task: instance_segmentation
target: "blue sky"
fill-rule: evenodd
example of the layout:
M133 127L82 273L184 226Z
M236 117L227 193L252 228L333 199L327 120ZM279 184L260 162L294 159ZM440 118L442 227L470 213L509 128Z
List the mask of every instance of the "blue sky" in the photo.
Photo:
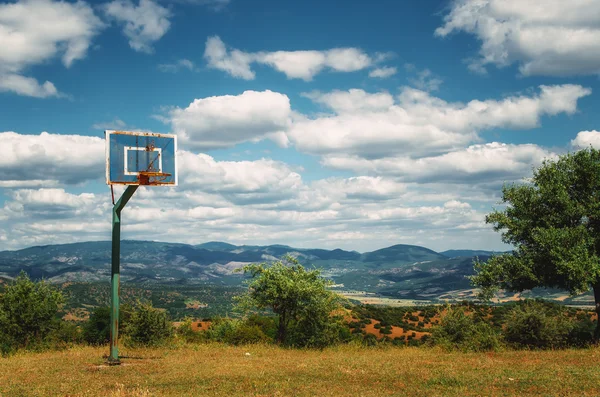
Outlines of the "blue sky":
M0 162L0 249L110 238L110 193L104 182L104 129L137 130L177 134L180 141L180 185L176 188L141 188L126 209L123 237L194 243L217 240L240 244L282 243L300 247L344 248L365 251L399 243L422 245L437 250L457 248L506 249L484 218L498 202L501 184L524 180L543 159L591 145L600 145L598 105L600 59L600 2L576 0L568 4L554 1L476 0L404 2L392 1L334 1L148 0L80 1L23 0L0 3L0 143L9 153Z

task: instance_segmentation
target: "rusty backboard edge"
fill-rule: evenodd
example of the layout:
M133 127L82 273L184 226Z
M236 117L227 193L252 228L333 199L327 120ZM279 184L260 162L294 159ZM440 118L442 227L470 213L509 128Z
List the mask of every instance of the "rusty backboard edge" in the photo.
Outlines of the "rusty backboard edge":
M106 129L105 134L112 134L140 136L150 136L159 137L170 138L174 138L178 137L174 134L166 134L150 132L134 131L123 131L111 130L107 130Z

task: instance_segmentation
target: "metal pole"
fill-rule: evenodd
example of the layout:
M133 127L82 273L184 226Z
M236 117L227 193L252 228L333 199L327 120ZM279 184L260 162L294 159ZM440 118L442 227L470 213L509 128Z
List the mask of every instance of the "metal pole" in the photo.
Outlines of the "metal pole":
M112 252L111 275L111 316L110 339L110 354L108 360L110 364L120 364L118 353L118 330L119 308L120 272L120 236L121 212L138 187L138 185L129 185L117 203L113 206L112 217Z

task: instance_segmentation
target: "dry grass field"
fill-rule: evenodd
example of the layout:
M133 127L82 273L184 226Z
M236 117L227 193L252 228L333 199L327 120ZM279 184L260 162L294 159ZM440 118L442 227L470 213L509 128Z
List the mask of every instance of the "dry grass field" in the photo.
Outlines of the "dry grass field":
M6 396L493 396L600 396L600 349L526 352L522 351L509 351L497 353L447 353L437 349L384 347L370 348L347 346L319 351L282 349L274 346L231 347L215 345L187 345L171 349L122 349L122 366L105 366L102 356L107 353L107 348L78 347L59 352L21 353L9 358L0 359L0 396Z

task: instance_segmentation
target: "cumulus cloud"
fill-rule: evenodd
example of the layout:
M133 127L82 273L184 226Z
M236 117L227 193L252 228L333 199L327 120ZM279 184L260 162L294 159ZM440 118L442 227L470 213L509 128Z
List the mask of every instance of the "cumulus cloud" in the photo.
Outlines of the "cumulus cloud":
M257 52L252 53L234 49L228 49L223 41L217 36L207 38L204 56L210 68L222 70L234 77L252 81L255 77L255 73L251 68L251 64L256 63L267 65L284 74L290 79L295 78L311 81L315 75L325 70L329 70L337 72L352 72L365 69L376 63L377 61L361 50L356 48L337 48L320 51L313 50L291 51Z
M41 181L45 181L44 185L69 184L78 184L87 180L102 179L104 172L104 156L105 146L103 138L75 135L51 134L43 131L40 135L29 135L12 132L2 132L0 136L0 146L5 149L4 155L0 157L0 181L5 187L16 186L39 186Z
M153 49L152 44L164 36L170 28L170 22L171 12L166 8L151 0L140 0L137 6L130 0L115 0L104 5L104 11L106 15L114 19L123 25L123 32L128 39L130 47L136 51L147 53L153 53Z
M286 146L288 142L285 132L290 126L292 113L289 98L285 95L267 90L262 92L252 91L246 91L239 95L227 95L196 99L186 108L177 108L171 109L166 121L171 123L173 129L181 141L183 147L204 150L218 148L230 147L245 141L257 141L263 139L270 139L282 146Z
M394 105L394 99L392 95L386 92L372 93L368 93L360 89L351 89L347 91L334 90L328 93L324 93L317 91L302 94L302 96L309 98L314 102L323 105L332 110L338 113L353 113L359 111L383 111L387 110Z
M487 184L495 182L518 180L530 174L533 167L537 167L546 159L554 159L558 155L534 144L524 144L518 145L493 142L492 143L473 145L467 148L435 156L414 159L408 156L390 157L375 159L367 159L354 156L332 156L324 158L323 163L330 167L372 174L392 176L406 182L431 183L441 182L448 183L470 184L483 183Z
M435 31L436 36L444 37L455 31L462 31L475 35L481 42L480 57L471 61L470 68L477 72L485 72L486 65L493 64L500 68L518 62L520 73L526 76L537 75L562 76L600 74L600 0L545 1L501 0L455 0L452 4L451 11L444 19L444 24Z
M94 13L91 7L84 2L71 3L48 0L22 0L16 3L0 4L0 74L0 91L10 91L21 95L42 98L60 96L59 92L52 82L39 83L35 78L23 76L22 72L28 67L46 62L60 54L64 67L71 67L74 62L84 58L93 38L105 26Z
M578 85L540 86L539 94L512 96L499 100L473 100L465 104L447 102L424 91L405 87L391 105L387 93L369 94L361 90L342 92L335 91L328 95L319 94L311 95L316 101L336 110L336 115L313 118L306 118L295 121L288 135L299 150L322 155L337 153L365 158L377 158L395 156L406 156L417 157L457 149L480 140L479 133L494 128L529 129L539 126L541 116L563 113L571 114L576 111L578 99L590 94L591 90Z
M598 149L600 148L600 131L593 130L589 131L582 131L577 134L576 138L571 141L571 145L573 148L580 149L591 147Z
M47 81L41 84L34 78L22 76L17 74L0 74L0 92L13 92L19 95L40 98L55 97L60 95L53 83Z
M213 157L205 154L195 154L185 151L181 151L178 156L181 170L182 186L189 188L196 185L206 192L223 194L227 199L237 203L252 202L263 202L271 200L279 200L290 195L303 185L300 175L291 169L287 164L269 159L263 159L255 161L215 161Z
M383 79L388 78L396 74L397 72L397 68L395 67L380 67L382 68L377 68L370 71L369 73L369 77L375 78L379 78Z

